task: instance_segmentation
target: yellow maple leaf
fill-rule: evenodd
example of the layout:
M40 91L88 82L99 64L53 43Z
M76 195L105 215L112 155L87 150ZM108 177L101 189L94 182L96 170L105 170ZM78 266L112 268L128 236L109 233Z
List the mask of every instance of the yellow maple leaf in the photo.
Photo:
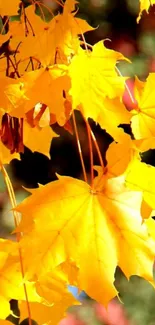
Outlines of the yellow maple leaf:
M9 301L12 299L17 299L15 300L21 299L25 299L24 287L23 286L24 280L22 279L20 262L19 261L19 255L18 246L15 242L8 240L0 239L0 285L1 289L0 296L0 306L1 304L0 313L0 319L4 319L11 313ZM39 296L36 292L34 288L33 283L29 283L25 281L28 291L30 301L37 301L39 302L41 300Z
M34 320L40 325L45 324L54 325L58 325L59 321L64 317L66 309L72 305L73 305L73 297L70 296L70 300L66 295L64 295L61 302L48 306L47 305L35 302L31 302L30 305L31 313L33 320ZM20 317L20 321L23 321L26 317L27 319L27 307L25 302L23 301L19 301Z
M75 17L75 13L76 12L72 13L75 7L75 1L70 2L69 0L64 3L63 13L57 15L49 22L44 22L45 18L43 14L41 14L42 18L35 14L35 6L30 6L24 10L20 18L20 22L11 22L11 30L13 37L10 42L11 47L16 48L18 45L18 53L16 53L16 61L23 61L34 58L40 62L43 67L46 67L55 63L68 63L72 56L77 50L80 44L78 35L94 29L86 21ZM29 24L25 25L25 16Z
M2 163L3 164L9 164L12 159L19 159L20 161L20 157L19 153L16 153L16 152L12 154L11 154L9 149L0 141L0 167Z
M92 118L101 125L101 127L105 129L118 141L120 130L116 127L122 123L129 123L129 113L121 102L119 97L123 94L125 78L118 76L115 70L116 62L125 58L120 53L107 49L101 41L93 46L92 51L88 51L80 49L78 54L74 56L69 67L69 75L71 79L71 87L69 93L72 97L73 109L79 108L85 117L86 118Z
M128 187L134 190L141 191L142 191L144 200L152 209L155 209L155 167L152 166L144 163L137 160L133 160L135 161L132 161L127 170L126 175L126 183Z
M124 88L124 84L125 78L118 76L115 70L116 62L119 60L123 60L125 59L121 53L108 49L104 45L102 40L93 46L91 51L79 49L79 53L74 57L70 65L69 70L69 74L71 78L72 82L72 88L70 92L73 97L73 107L76 108L83 100L87 98L88 102L92 101L95 105L95 98L97 101L97 105L99 105L99 101L105 97L114 98L118 96L122 95ZM79 93L82 95L82 99L79 98ZM75 94L75 88L77 88L77 94Z
M11 21L10 23L9 30L12 36L9 44L12 50L19 49L16 52L16 61L19 74L23 75L25 71L29 71L33 64L33 70L34 70L36 63L40 62L39 58L43 64L44 61L45 66L49 64L48 58L54 58L54 45L52 41L51 33L49 30L49 23L41 19L41 17L35 14L35 6L31 5L24 9L21 13L19 21ZM33 60L33 56L35 59Z
M57 324L59 320L63 317L65 312L68 307L74 304L79 304L72 295L67 289L67 278L65 274L62 270L55 270L49 274L47 272L44 277L43 275L37 278L37 277L30 282L26 279L26 275L23 280L21 273L21 269L19 261L18 250L18 246L16 243L6 240L0 239L0 287L1 285L0 302L1 306L0 311L0 318L4 319L11 313L9 301L11 299L15 299L20 301L21 310L20 321L21 321L28 316L27 305L23 284L25 283L28 296L29 304L31 312L31 316L40 324L42 324L47 321L52 321L52 323ZM22 256L22 260L24 260L24 256Z
M150 6L153 6L151 5L155 4L155 0L139 0L140 2L140 10L139 15L137 19L137 21L138 23L141 18L142 14L142 13L144 10L148 13Z
M25 73L23 77L15 79L4 77L6 78L1 78L0 82L2 86L2 91L0 107L3 112L7 112L11 116L19 118L25 117L25 114L35 106L39 102L46 104L49 108L51 113L55 115L57 121L60 125L64 125L66 123L66 119L69 117L66 113L65 104L66 99L63 94L69 90L70 86L70 79L67 75L67 67L64 65L57 65L49 67L48 69L41 68L37 70Z
M67 289L67 278L65 272L60 269L56 269L48 273L47 272L44 276L40 276L36 279L35 277L35 284L37 292L40 296L42 300L42 303L35 302L31 302L30 305L31 315L34 320L41 325L47 323L52 325L57 325L61 318L63 318L67 308L72 305L78 305L79 303ZM20 312L20 322L27 317L27 309L26 302L20 300L19 304Z
M0 79L1 89L1 96L0 109L4 111L2 112L6 112L13 116L18 117L24 117L25 113L23 105L26 100L28 100L26 96L25 95L25 91L23 87L23 83L22 79L15 79L7 77L4 77Z
M144 139L151 138L155 137L155 130L154 126L155 120L155 111L154 96L154 92L152 92L152 86L154 85L155 79L155 73L150 73L146 81L146 83L142 82L140 82L136 77L135 84L135 97L137 101L137 105L135 109L131 110L131 114L133 115L131 118L131 125L133 133L135 137L135 139Z
M141 160L140 153L155 148L155 137L146 138L138 140L132 140L130 136L126 133L123 138L125 140L121 143L117 143L113 141L109 146L109 147L106 153L107 166L106 167L108 174L109 177L112 177L117 176L123 174L126 170L130 162L134 161L135 160Z
M68 58L72 53L72 55L76 53L78 49L80 43L77 36L80 34L83 34L88 31L94 30L94 28L89 25L85 20L78 18L75 17L76 12L75 9L75 5L77 2L73 0L67 0L65 2L62 15L58 15L52 19L51 24L51 29L54 30L55 44L55 48L59 49L60 53L64 53Z
M10 0L6 0L5 2L2 0L0 0L0 15L2 16L7 15L12 16L17 14L19 9L20 0L15 0L10 3Z
M107 166L107 170L109 177L112 177L117 176L123 174L126 170L130 162L134 159L140 159L139 151L141 150L136 146L136 145L135 141L131 139L129 135L125 134L124 140L123 143L117 143L113 141L110 145L106 153Z
M34 127L32 128L26 121L24 124L23 141L24 145L28 147L32 152L36 151L41 153L45 155L49 158L50 158L50 152L49 154L52 139L53 137L57 137L58 135L52 130L50 126L47 126L43 128Z
M18 41L25 41L23 40L30 36L37 35L38 33L43 31L43 29L47 28L48 24L47 22L42 19L41 18L39 15L35 14L35 9L36 11L35 5L29 5L28 7L24 8L25 9L21 11L21 14L19 20L14 20L9 22L9 32L11 33L12 37L18 39ZM27 22L27 21L29 21L29 25ZM26 22L25 21L26 18Z
M150 149L154 149L155 147L155 138L154 136L152 137L146 138L138 140L134 140L134 142L137 148L140 152L144 152L149 150Z
M56 65L50 67L47 69L42 68L31 72L26 73L22 79L24 87L23 90L27 99L29 99L25 101L24 110L26 113L39 102L46 104L50 110L50 112L56 116L56 120L60 125L64 125L66 121L66 117L65 108L64 104L66 100L63 95L63 92L68 91L70 86L70 80L67 74L67 67L64 65ZM14 110L13 112L14 116L15 114ZM20 83L20 78L19 81Z
M23 220L21 224L21 230L26 233L20 244L24 251L26 272L31 273L45 274L54 267L64 262L69 258L74 261L79 268L78 278L77 280L79 288L85 290L91 297L104 304L107 304L109 300L118 293L113 284L116 266L119 265L128 278L134 274L141 276L153 283L152 272L152 268L155 251L147 233L147 228L142 222L142 218L140 214L140 210L142 199L142 193L125 189L123 176L115 178L107 179L106 175L101 174L94 181L94 188L92 189L89 185L82 181L68 177L59 177L59 180L48 184L32 191L32 195L21 203L16 209L23 214ZM32 246L33 248L31 256L27 253Z

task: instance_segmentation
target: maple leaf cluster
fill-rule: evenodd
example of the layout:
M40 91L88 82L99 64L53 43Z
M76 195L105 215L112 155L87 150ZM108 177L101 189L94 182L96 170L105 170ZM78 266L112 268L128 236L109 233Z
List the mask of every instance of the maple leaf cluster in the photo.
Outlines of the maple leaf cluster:
M126 78L121 76L116 64L121 60L128 60L120 53L106 48L102 40L93 46L85 42L84 33L93 29L86 21L76 17L78 9L76 0L59 1L62 11L47 22L40 2L32 2L27 6L21 0L0 2L0 12L2 23L0 38L0 81L1 85L0 108L0 165L7 184L12 203L16 226L17 242L0 239L0 323L10 324L3 320L11 313L9 299L19 300L20 321L28 317L31 325L31 317L39 324L57 324L69 306L78 303L67 290L68 285L76 285L80 290L84 290L91 298L106 306L110 300L118 294L114 284L116 267L119 266L128 279L133 275L142 276L154 286L152 269L155 255L155 225L151 216L155 206L155 167L141 163L141 153L155 147L155 98L153 89L155 80L155 74L151 72L144 83L135 76L134 95L132 108L129 112L123 103L122 97L126 86ZM8 163L14 158L20 159L20 152L24 151L24 144L33 151L38 151L48 156L52 138L57 136L50 126L56 122L63 128L73 117L75 131L84 175L84 180L58 175L58 180L31 190L30 196L17 207L10 183L3 165ZM88 133L91 167L91 180L90 185L85 169L77 132L74 110L80 111L86 124ZM88 123L88 118L91 118L110 134L114 139L107 151L106 156L107 165L105 166L97 143ZM94 142L99 156L100 166L93 166L92 142ZM124 132L121 124L131 124L132 137ZM148 11L150 1L141 1L140 16L144 9ZM17 221L19 211L22 215L21 222ZM94 169L98 175L94 178ZM37 7L40 11L40 15L37 14ZM13 15L17 19L10 19Z

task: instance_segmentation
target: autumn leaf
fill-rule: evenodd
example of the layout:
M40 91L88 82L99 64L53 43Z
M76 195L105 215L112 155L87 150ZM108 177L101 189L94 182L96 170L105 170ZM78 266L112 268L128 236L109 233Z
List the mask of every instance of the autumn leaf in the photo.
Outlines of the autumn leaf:
M20 41L22 41L26 40L26 38L30 36L34 36L40 33L45 29L47 28L49 24L45 21L45 16L43 16L43 17L36 14L35 12L36 8L33 4L23 9L18 20L11 20L9 24L9 30L11 34L13 39ZM42 15L42 11L41 14Z
M105 97L114 98L121 95L124 89L124 78L118 76L115 70L115 67L118 60L126 60L121 53L107 49L104 45L102 40L92 47L92 51L85 50L79 49L79 53L73 58L69 68L69 74L71 78L72 82L72 87L70 92L73 97L73 107L75 108L85 100L88 99L88 102L93 101L93 104L95 104L95 100L99 94L99 98L96 105L99 104L99 101L103 100ZM82 98L80 101L79 94L81 92ZM75 92L75 85L77 88L77 95ZM94 93L97 91L97 94Z
M34 13L36 9L34 5L31 5L24 9L21 13L20 17L18 21L11 21L9 30L12 36L9 44L12 50L16 51L16 64L18 72L21 77L25 72L30 70L34 70L36 64L40 63L44 64L44 67L48 66L50 63L50 60L52 65L55 56L55 52L52 35L49 25L50 24L45 21L45 17L43 16L44 20L40 19L42 18ZM18 48L18 51L15 50ZM51 62L51 58L53 59Z
M50 67L47 69L42 68L31 72L26 73L22 79L23 83L23 90L27 99L24 105L24 111L27 112L39 102L47 105L51 113L55 115L57 122L61 125L65 124L68 117L65 112L65 100L63 93L68 91L70 86L70 81L66 71L67 69L65 65L56 65ZM19 81L20 84L20 78ZM14 113L15 116L15 112Z
M107 166L106 167L108 174L109 177L112 177L117 176L122 174L127 171L126 170L128 166L132 161L137 160L141 161L141 158L140 153L147 151L147 150L155 148L155 137L146 138L138 140L132 140L130 136L126 133L124 136L124 141L121 143L117 143L114 141L110 144L108 149L106 153Z
M79 108L86 119L90 117L94 119L94 121L99 123L101 127L105 129L117 140L119 139L117 133L121 130L116 127L122 123L129 123L129 113L121 102L119 98L123 94L125 79L119 76L115 70L116 62L119 60L125 59L120 53L107 49L104 45L102 41L100 41L92 47L92 51L84 50L80 49L78 54L74 56L69 67L69 75L71 79L71 87L69 93L72 97L73 109Z
M6 0L5 2L2 0L0 0L0 15L3 16L7 15L11 16L16 15L19 9L20 0L15 0L10 3L10 0Z
M1 289L0 296L0 306L1 304L0 313L0 319L4 319L11 313L9 301L12 299L17 299L15 300L21 299L25 299L23 284L24 283L22 277L21 272L21 268L19 260L19 253L17 244L13 241L5 240L1 238L0 241L0 285ZM28 280L27 283L27 287L30 301L39 301L40 299L34 288L33 283L28 283Z
M13 323L9 322L11 321L1 319L0 321L0 325L13 325Z
M137 146L136 142L130 138L130 136L126 134L126 139L125 137L123 143L117 143L113 141L110 145L106 153L107 167L108 176L111 177L117 176L123 174L126 170L130 162L135 159L140 159L140 153L139 155L140 150Z
M0 34L0 46L7 41L8 41L11 35L11 33L9 32L5 34Z
M150 149L154 149L155 147L155 137L153 136L154 137L143 138L145 139L134 140L134 142L137 148L140 152L144 152L149 150Z
M20 160L20 156L18 152L17 154L16 152L12 154L11 154L9 149L0 141L0 167L1 169L1 164L8 164L12 161L10 160L16 159Z
M142 224L142 219L140 214L140 210L142 199L141 193L125 189L123 176L115 178L107 179L106 175L99 175L95 180L93 189L87 184L82 181L74 179L69 177L59 176L59 180L48 184L32 191L32 195L20 204L16 209L23 214L20 230L26 232L21 245L24 251L26 272L31 273L37 273L39 267L39 274L44 274L54 267L62 263L69 258L76 262L79 268L78 283L78 287L86 291L88 295L106 305L109 300L118 293L113 284L116 266L119 265L128 278L134 274L142 276L153 284L152 273L152 267L154 255L154 250L148 236L146 226ZM33 254L27 259L29 248L33 247ZM32 272L31 266L33 261Z
M57 137L58 135L52 130L50 126L47 126L43 128L34 127L32 128L29 124L25 122L24 125L24 130L23 139L24 145L28 147L32 152L36 151L41 153L45 155L49 158L50 158L50 150L51 142L53 137Z
M155 116L154 92L152 90L153 84L154 86L155 77L155 73L150 73L145 83L140 82L136 77L135 84L135 97L137 101L137 105L136 105L135 109L131 110L132 117L131 118L131 123L132 131L135 137L135 139L142 139L151 138L155 137L155 130L154 126Z
M78 2L74 0L59 1L60 12L53 14L51 7L41 2L0 0L1 29L0 40L0 82L1 86L0 107L0 120L2 120L0 130L0 164L8 163L14 158L19 158L17 151L23 147L23 143L33 151L38 151L49 157L51 140L56 135L49 126L56 123L73 133L70 118L73 110L78 109L86 121L90 117L114 138L106 153L106 167L95 166L98 176L92 180L91 186L83 181L66 176L58 176L58 180L29 191L31 195L17 207L12 209L22 213L22 218L15 230L15 234L21 232L19 242L0 239L0 322L6 325L10 325L4 320L10 313L10 299L15 299L19 301L21 315L20 322L28 316L28 309L23 284L26 288L32 317L39 324L57 324L65 314L68 307L77 303L67 289L68 284L74 285L94 299L105 305L118 293L114 283L116 269L118 265L128 279L133 275L142 276L154 286L152 271L155 254L155 223L151 217L155 206L155 167L140 162L140 153L155 147L155 115L154 92L155 74L151 72L145 82L135 79L135 102L130 113L123 104L122 97L127 77L122 77L117 68L117 63L121 60L126 60L122 54L106 48L103 40L92 46L86 42L84 33L94 29L84 20L77 17ZM144 10L148 12L150 7L155 1L140 0L139 20ZM134 139L125 133L121 125L130 122ZM14 192L9 180L9 192L13 207L15 206ZM102 160L95 138L92 137L100 159ZM52 18L49 22L45 15L48 9ZM19 15L14 19L10 18L11 15Z
M80 41L78 35L94 29L86 21L79 18L74 17L76 12L72 13L71 11L74 11L76 1L66 1L64 5L62 14L57 14L52 20L48 22L45 21L45 17L41 9L41 18L35 14L35 6L30 6L24 10L20 18L20 22L11 22L11 31L13 36L14 36L10 43L12 48L16 48L18 46L17 60L23 60L26 58L34 58L39 61L44 68L55 63L64 63L67 65L71 58L77 51L78 47L79 49ZM25 24L25 18L29 23Z
M53 325L57 325L60 320L64 317L65 311L65 306L66 302L65 298L66 298L64 295L64 300L58 305L54 304L50 306L44 305L46 304L36 303L34 302L30 303L31 312L32 318L33 319L40 325L45 324ZM19 307L21 315L20 320L21 321L23 321L26 317L27 319L27 306L25 302L23 301L19 301ZM73 302L70 298L69 306L72 305Z
M1 306L0 313L0 318L4 319L11 313L9 301L13 299L19 300L22 307L21 312L21 318L27 318L28 315L27 306L23 284L25 283L29 301L29 305L31 309L32 316L40 325L43 320L50 321L55 319L55 325L63 317L66 310L70 305L79 304L67 289L67 277L62 270L56 270L51 273L44 276L41 276L30 282L29 282L24 274L24 278L22 278L20 261L19 256L18 245L14 242L7 240L0 239L0 288L1 286L0 301ZM53 312L54 314L52 318Z
M31 313L31 317L40 325L47 323L53 325L57 325L59 321L63 318L68 307L72 305L79 305L79 303L67 289L67 285L66 283L67 279L65 274L61 271L55 270L55 271L48 273L44 276L38 278L36 282L36 288L38 293L42 298L42 303L36 302L31 302L30 305ZM27 306L25 301L19 301L20 317L20 322L27 317Z
M78 35L82 34L82 36L85 32L94 30L94 28L89 25L85 20L78 18L75 17L76 11L75 4L79 2L72 0L67 0L65 2L62 15L60 15L60 14L53 18L50 24L50 28L54 31L53 38L54 36L54 47L58 52L58 56L61 56L61 52L62 53L67 57L69 58L76 53L79 47L80 43L78 36Z
M0 79L1 89L1 97L0 110L3 112L1 113L6 112L13 116L18 117L23 117L25 113L22 106L25 100L28 100L26 96L25 97L25 92L23 87L23 83L21 79L14 79L7 77L5 77Z
M141 191L143 194L143 198L146 203L153 209L155 209L155 167L152 166L142 162L135 160L136 161L132 161L127 170L126 177L126 183L129 188L133 190Z
M140 2L140 10L139 15L137 19L137 21L138 23L141 18L142 14L144 10L148 13L149 11L150 5L151 7L154 3L155 5L155 0L139 0Z

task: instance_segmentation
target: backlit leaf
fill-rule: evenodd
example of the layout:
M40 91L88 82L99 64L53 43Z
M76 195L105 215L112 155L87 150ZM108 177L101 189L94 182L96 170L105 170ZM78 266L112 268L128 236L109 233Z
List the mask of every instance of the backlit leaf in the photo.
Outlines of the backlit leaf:
M28 274L38 272L44 274L51 269L69 258L75 262L79 268L78 283L78 287L86 291L88 295L106 305L109 300L117 294L116 290L113 283L116 266L119 265L128 278L134 274L140 275L152 283L153 283L152 272L152 268L155 251L149 238L145 224L142 224L142 218L140 214L140 210L142 199L141 193L126 189L124 185L124 176L108 179L107 176L100 174L95 180L93 189L87 184L82 181L67 177L61 176L58 181L52 182L33 191L31 196L25 200L17 208L23 215L23 219L21 225L21 230L25 232L22 246L25 252L25 263ZM34 247L28 261L27 257L30 247ZM33 259L33 266L31 271L30 266ZM25 245L26 242L30 244Z

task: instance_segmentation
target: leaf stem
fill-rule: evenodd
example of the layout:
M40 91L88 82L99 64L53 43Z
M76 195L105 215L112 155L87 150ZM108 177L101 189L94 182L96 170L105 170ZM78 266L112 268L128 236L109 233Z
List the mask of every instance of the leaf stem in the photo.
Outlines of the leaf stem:
M131 100L133 104L135 104L135 100L134 97L133 97L131 92L125 80L125 87ZM118 68L119 67L115 66L116 71L118 72L119 76L123 77L123 76L121 72Z
M15 195L11 181L5 168L1 163L1 169L7 188L10 199L11 204L13 209L17 206L16 201ZM31 314L30 305L29 303L27 290L26 285L27 284L23 283L24 292L27 305L28 319L28 321L29 325L32 325L32 321ZM19 252L19 258L21 270L22 277L24 280L24 269L22 255L21 249L19 246L18 250ZM18 211L13 210L14 221L16 228L19 224L19 216L17 212ZM21 238L21 233L17 232L19 233L16 233L16 239L18 244Z
M73 109L72 116L73 122L75 133L77 144L80 158L83 172L84 180L84 181L88 183L88 181L85 167L84 162L83 156L81 148L81 146L78 133L76 121L74 111Z
M82 113L83 118L85 122L87 131L88 139L89 148L90 158L90 165L91 181L91 186L93 189L94 177L94 173L93 164L94 166L93 159L93 155L92 140L91 133L91 129L87 120Z
M92 130L91 129L90 124L89 126L90 130L92 139L94 143L94 145L96 149L100 163L101 166L104 171L105 166L104 168L104 165L101 152L96 139L94 134Z

